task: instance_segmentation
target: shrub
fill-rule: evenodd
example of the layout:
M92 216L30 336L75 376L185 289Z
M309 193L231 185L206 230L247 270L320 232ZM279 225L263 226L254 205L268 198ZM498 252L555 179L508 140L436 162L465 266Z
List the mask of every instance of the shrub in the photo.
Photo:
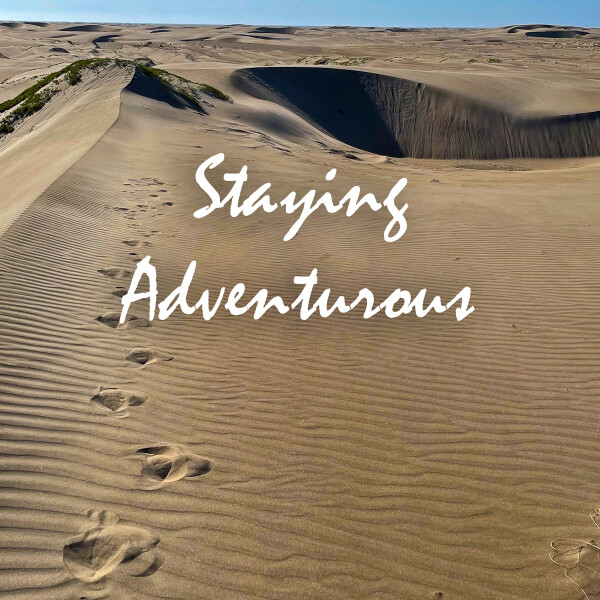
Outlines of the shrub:
M197 84L202 91L208 95L215 98L225 101L230 102L231 100L230 96L218 89L210 85L206 84Z
M66 74L66 80L71 86L75 85L81 81L81 72L69 71Z

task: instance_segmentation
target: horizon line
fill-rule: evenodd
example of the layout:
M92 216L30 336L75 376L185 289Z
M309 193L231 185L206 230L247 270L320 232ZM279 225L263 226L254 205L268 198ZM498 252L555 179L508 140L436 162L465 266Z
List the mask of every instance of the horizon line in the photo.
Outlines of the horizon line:
M198 27L207 26L221 26L232 27L239 26L258 27L262 26L273 27L287 27L306 28L317 27L340 28L361 28L365 29L396 28L424 30L433 29L491 29L512 27L522 25L538 25L558 27L582 27L590 29L599 29L600 25L577 25L540 22L522 23L512 23L504 25L441 25L426 26L410 25L355 25L342 23L338 24L313 24L269 23L262 22L256 23L228 23L224 22L206 23L151 21L99 21L85 20L79 21L40 19L5 19L0 16L0 23L13 23L32 24L39 23L62 24L71 24L78 25L82 24L103 25L147 25L158 26L162 25Z

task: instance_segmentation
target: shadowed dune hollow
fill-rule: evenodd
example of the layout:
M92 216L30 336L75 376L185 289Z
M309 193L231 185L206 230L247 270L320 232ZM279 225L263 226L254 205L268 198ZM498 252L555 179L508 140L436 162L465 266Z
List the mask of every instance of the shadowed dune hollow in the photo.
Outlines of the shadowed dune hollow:
M600 155L600 111L586 113L537 117L511 114L465 96L413 81L386 75L354 70L316 67L257 67L237 70L232 74L233 84L251 95L283 105L330 135L351 146L373 153L394 157L490 159L518 157L543 158L583 157Z

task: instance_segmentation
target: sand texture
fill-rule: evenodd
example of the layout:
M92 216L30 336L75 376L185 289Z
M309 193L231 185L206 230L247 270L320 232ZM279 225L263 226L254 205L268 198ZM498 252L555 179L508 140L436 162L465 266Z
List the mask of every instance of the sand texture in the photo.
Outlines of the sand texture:
M600 536L589 515L600 503L594 467L600 451L598 385L600 358L600 30L539 24L484 30L438 30L208 26L0 23L0 103L75 60L106 57L138 60L223 91L231 102L205 92L196 108L134 66L113 64L85 72L77 85L60 85L47 104L0 138L0 520L0 597L12 600L266 600L492 600L571 600L600 598L599 550L587 541ZM301 321L297 314L235 317L221 310L209 321L177 311L165 321L148 321L147 303L133 304L128 321L119 324L120 303L138 261L149 254L157 269L160 300L178 286L191 259L199 263L189 297L242 281L250 294L264 287L290 301L298 294L292 278L318 268L320 288L351 296L366 286L381 298L395 289L430 289L445 298L470 285L475 312L459 324L452 314L363 319L357 312ZM220 151L227 159L209 175L220 194L230 189L221 176L248 164L247 194L269 181L273 199L314 188L340 196L356 184L382 198L400 177L407 177L408 231L400 241L384 243L386 215L362 209L353 218L318 210L289 243L282 238L296 218L281 211L232 219L224 210L199 220L191 215L208 201L193 177L199 164ZM327 184L324 175L334 167L337 179Z

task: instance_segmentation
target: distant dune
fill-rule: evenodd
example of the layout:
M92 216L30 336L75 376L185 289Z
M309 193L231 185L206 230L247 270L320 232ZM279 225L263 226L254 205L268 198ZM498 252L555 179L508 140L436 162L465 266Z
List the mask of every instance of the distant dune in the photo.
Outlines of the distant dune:
M546 28L553 28L553 25L545 24L529 24L525 25L516 25L508 27L508 33L515 33L519 31L529 31L537 29Z
M120 35L118 34L109 34L107 35L100 36L98 37L93 39L92 42L97 44L100 43L109 43L120 37Z
M298 28L290 27L275 27L271 26L271 27L264 26L262 27L257 27L249 31L249 33L272 34L287 34L285 35L295 34Z
M535 24L531 25L519 25L508 28L507 33L511 34L524 32L526 36L531 37L553 38L558 39L565 38L563 39L573 38L580 36L590 35L590 31L585 29L568 26L556 26L545 24Z
M100 32L105 31L105 27L101 25L93 24L87 24L85 25L77 25L65 27L61 29L61 31L82 32Z
M585 30L569 29L571 30L561 29L547 29L549 30L533 31L527 31L524 35L531 37L539 37L554 38L558 39L563 38L574 38L578 36L584 36L589 35L590 32Z

